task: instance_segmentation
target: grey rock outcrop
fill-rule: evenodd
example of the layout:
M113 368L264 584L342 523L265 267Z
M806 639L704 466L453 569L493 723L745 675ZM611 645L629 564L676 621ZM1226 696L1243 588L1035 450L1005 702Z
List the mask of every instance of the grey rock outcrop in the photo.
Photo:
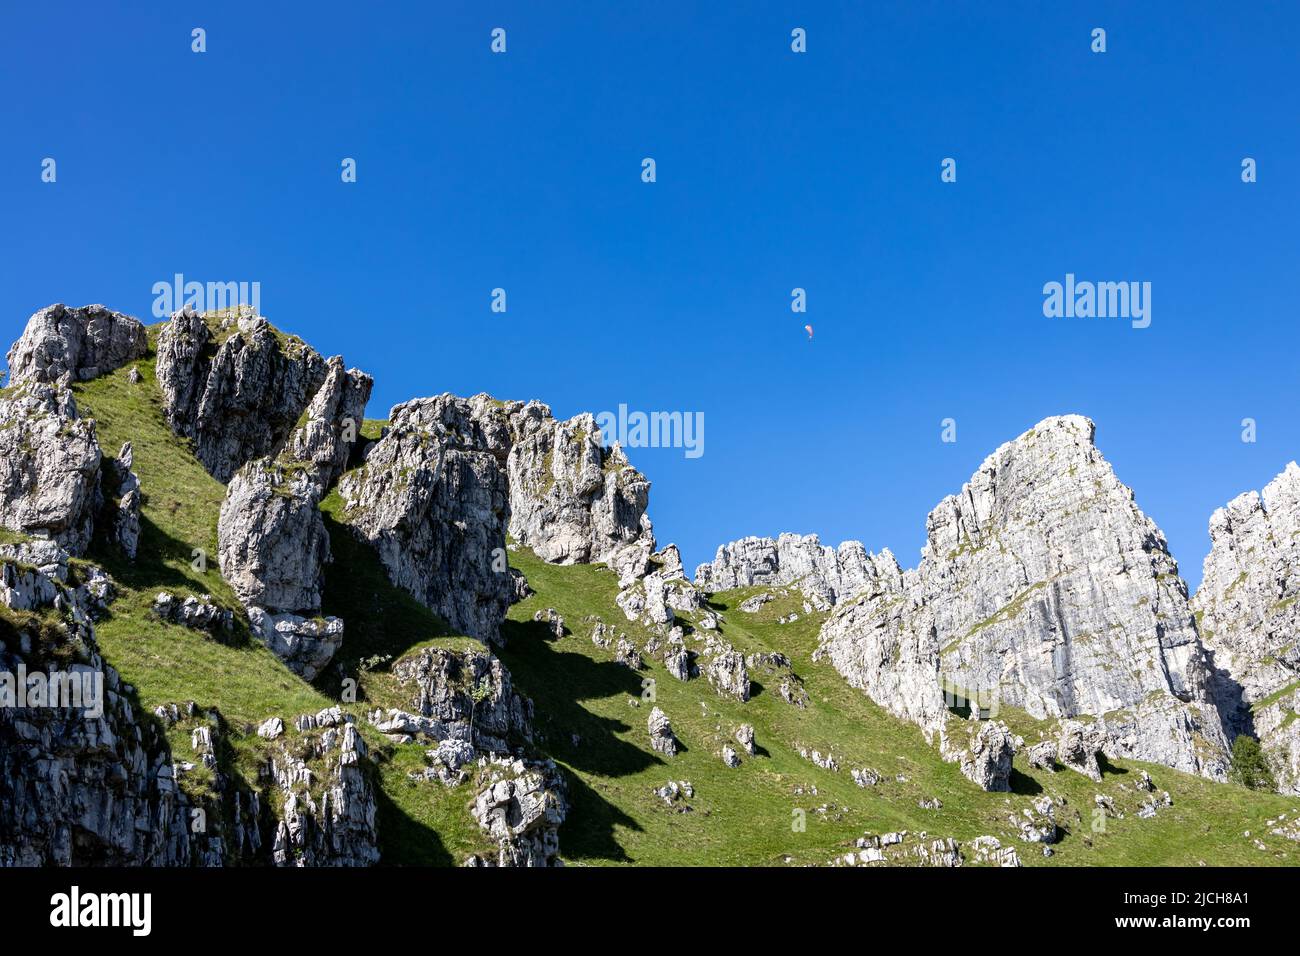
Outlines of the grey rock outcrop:
M818 536L783 533L777 539L751 536L720 546L713 561L697 566L694 583L698 589L714 592L744 587L795 585L824 609L855 595L874 577L872 562L878 559L869 554L859 541L846 541L837 548L822 545Z
M651 748L656 751L666 756L676 756L678 749L678 743L673 731L670 720L662 710L657 706L652 709L648 719L648 728Z
M375 800L366 746L349 716L336 709L321 712L310 721L295 721L295 727L307 727L292 736L279 734L280 746L268 759L269 774L283 798L280 819L271 852L276 866L371 866L379 861Z
M311 618L289 613L272 613L261 607L249 606L247 610L251 629L255 636L292 671L307 681L312 681L326 668L341 646L344 638L344 621L337 617Z
M174 432L193 440L195 454L213 476L224 483L244 464L256 458L277 455L285 448L298 423L332 372L341 369L341 361L331 364L295 337L280 335L264 318L242 311L233 314L215 331L200 314L187 309L174 315L160 333L157 345L157 378L167 419ZM333 400L323 399L319 411L351 411L357 394L365 389L365 377L357 373L334 374ZM304 453L320 454L332 463L342 453L338 448L342 425L335 421L335 436L323 436L319 430L308 427L303 437Z
M680 576L680 567L674 576L669 576L674 572L662 570L652 571L622 590L616 597L616 602L629 621L638 621L650 628L671 626L675 621L678 612L689 613L703 611L708 607L705 595Z
M231 480L220 513L218 528L219 560L222 573L245 605L261 607L276 613L314 613L320 609L323 566L330 558L329 541L313 486L302 472L289 474L273 461L261 458L241 468Z
M1097 757L1101 744L1095 729L1091 726L1078 721L1062 721L1059 729L1055 759L1064 767L1082 774L1095 782L1100 782L1102 778Z
M497 777L475 797L471 813L483 831L498 842L498 856L494 864L504 867L538 867L559 865L559 828L565 819L567 810L564 779L551 761L529 763L516 761L491 775Z
M234 613L213 603L210 595L197 596L189 595L183 599L169 592L164 591L157 594L151 607L151 612L160 619L192 629L206 631L214 634L232 631L234 626Z
M126 442L122 447L117 458L103 458L101 462L101 476L99 488L100 510L111 539L128 559L134 560L137 556L141 529L141 508L143 500L140 480L133 470L133 447L131 442Z
M499 640L499 629L515 593L506 558L506 531L509 518L508 483L500 458L502 437L489 430L471 402L447 394L436 398L415 400L393 408L388 433L368 450L365 466L351 472L339 483L347 522L375 548L391 580L465 634L486 641Z
M1216 697L1231 735L1244 734L1257 737L1271 758L1279 791L1300 794L1300 699L1300 469L1293 461L1260 492L1246 492L1213 513L1209 523L1211 550L1204 561L1202 582L1191 602L1200 623L1201 636L1214 664Z
M95 643L93 621L104 605L87 585L71 586L66 563L47 564L43 570L0 558L0 603L11 610L41 611L43 624L16 628L0 615L0 673L58 673L63 694L65 676L79 685L81 707L16 705L9 701L0 711L0 866L174 866L215 861L198 835L191 841L187 800L177 786L176 772L166 738L146 714L138 710L115 669L104 662Z
M709 655L709 658L703 669L708 681L719 695L741 702L749 701L752 688L744 656L732 647L719 642Z
M999 721L966 722L950 719L942 732L941 752L945 759L957 763L963 775L986 792L1010 792L1010 776L1015 749L1012 736L1006 725Z
M91 541L97 504L101 451L95 435L94 421L79 418L75 401L68 390L38 383L19 385L0 398L0 525L34 537L52 539L73 556L83 554Z
M147 334L144 326L136 319L98 305L71 308L56 303L32 315L21 337L7 353L11 385L27 382L54 384L63 381L84 381L106 374L144 356L148 349Z
M614 554L630 545L643 544L653 551L653 529L646 513L650 483L632 467L618 444L607 449L593 417L585 412L566 421L555 421L548 406L532 401L524 405L509 403L504 410L512 437L508 463L511 501L510 533L518 542L531 548L544 560L558 564L608 562Z
M735 738L745 752L751 756L755 754L755 731L752 724L742 724L736 731Z
M390 711L372 720L385 733L422 734L435 742L449 739L464 740L482 752L507 755L532 742L532 703L514 690L509 672L497 657L485 651L455 651L439 648L426 648L393 664L393 674L406 697L406 711Z
M357 369L346 369L341 356L328 359L326 377L304 414L306 421L292 434L285 456L309 469L312 479L322 495L337 482L347 468L352 452L358 441L366 407L373 387L373 378Z
M1106 714L1106 753L1156 762L1221 780L1227 769L1226 740L1209 685L1209 671L1181 579L1160 530L1141 512L1094 445L1092 422L1076 415L1048 419L990 455L960 494L945 499L930 513L920 566L905 574L879 560L859 596L839 606L823 628L819 651L851 682L898 716L917 722L931 737L947 717L943 687L958 687L964 697L993 695L1040 718Z
M223 574L248 611L252 632L294 672L311 681L326 667L343 641L343 621L335 617L319 618L323 567L330 559L329 539L318 505L319 489L309 472L298 470L288 474L279 463L261 458L241 467L230 481L218 522L219 563Z

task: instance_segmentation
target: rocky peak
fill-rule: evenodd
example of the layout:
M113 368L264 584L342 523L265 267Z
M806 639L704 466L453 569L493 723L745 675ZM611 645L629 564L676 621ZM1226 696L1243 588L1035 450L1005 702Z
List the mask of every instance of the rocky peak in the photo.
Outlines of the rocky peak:
M341 356L333 356L327 362L327 374L324 382L303 414L305 420L294 432L289 443L288 456L310 468L312 480L322 495L337 482L347 468L352 452L358 441L366 407L373 387L373 378L360 370L346 368Z
M653 528L647 513L650 483L629 463L620 446L604 447L602 434L591 414L585 412L565 421L554 420L549 407L535 401L511 410L509 420L512 439L508 462L511 497L510 533L518 542L532 548L543 560L559 564L608 562L614 553L630 545L639 546L647 555L654 550Z
M148 345L146 328L135 318L112 311L99 304L74 308L56 303L32 315L22 336L8 352L10 383L35 382L53 384L62 381L84 381L106 374L145 355Z
M1255 735L1274 756L1279 785L1285 792L1300 792L1300 728L1291 716L1300 708L1300 649L1296 648L1300 627L1300 469L1293 461L1260 492L1245 492L1214 512L1209 521L1211 549L1204 561L1202 582L1191 602L1201 624L1201 635L1214 663L1216 694L1230 731Z
M341 439L345 426L342 418L354 416L358 432L371 381L361 372L343 370L342 359L327 361L299 339L278 333L265 318L237 310L220 320L184 309L163 326L157 345L157 375L167 419L174 431L193 440L197 457L217 480L227 482L238 468L254 458L279 455L307 413L297 445L301 453L321 467L322 475L333 477L346 463L351 443Z
M1159 529L1141 512L1095 446L1093 422L1077 415L1050 418L990 455L959 493L943 500L929 515L921 564L898 579L880 577L856 599L838 609L822 630L822 650L847 678L891 710L936 730L944 718L943 688L956 688L962 695L991 696L1043 718L1109 714L1108 754L1144 759L1219 778L1226 771L1226 741L1208 684L1208 669L1182 581Z

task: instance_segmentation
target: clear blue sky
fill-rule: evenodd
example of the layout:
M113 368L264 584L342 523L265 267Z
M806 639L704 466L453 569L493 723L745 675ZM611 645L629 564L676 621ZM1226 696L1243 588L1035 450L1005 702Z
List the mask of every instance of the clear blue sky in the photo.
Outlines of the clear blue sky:
M409 397L449 391L547 400L560 416L618 407L705 412L705 456L688 461L680 450L633 450L632 459L653 481L651 510L661 542L677 541L692 567L726 539L792 530L890 548L913 565L929 508L962 484L990 450L1050 414L1079 412L1097 420L1099 446L1167 535L1188 581L1199 580L1210 511L1242 491L1263 486L1300 448L1296 387L1300 123L1300 10L1295 3L554 3L426 3L314 3L293 14L262 3L7 4L0 25L0 338L12 342L29 313L51 302L100 303L147 318L153 284L180 272L193 279L261 281L263 312L275 323L375 374L372 416ZM1118 320L1044 319L1042 285L1070 271L1082 278L1152 282L1152 327L1139 331ZM808 289L807 317L788 308L794 286ZM958 443L940 443L940 419L957 418ZM358 183L340 182L341 158L357 158ZM940 183L940 161L958 159L958 183ZM490 289L508 291L508 314L490 312ZM506 28L508 53L490 53L489 31ZM1258 419L1258 443L1240 441L1241 418ZM1107 53L1090 53L1090 30L1107 29ZM1259 182L1240 182L1244 156L1258 160ZM789 32L807 29L808 53L791 53ZM57 159L57 183L40 182L42 158ZM194 26L206 28L208 53L190 52ZM657 159L657 183L640 182L644 156Z

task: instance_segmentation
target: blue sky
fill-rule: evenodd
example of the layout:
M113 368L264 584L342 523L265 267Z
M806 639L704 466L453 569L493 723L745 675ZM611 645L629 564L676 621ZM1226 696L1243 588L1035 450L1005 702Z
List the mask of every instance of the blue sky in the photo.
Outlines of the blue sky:
M290 14L265 3L8 4L0 31L0 325L6 343L42 305L100 303L148 319L154 283L171 278L260 281L262 311L275 323L376 376L372 416L409 397L449 391L546 400L558 415L618 408L704 412L705 455L688 460L680 449L632 449L631 458L653 481L651 510L661 542L677 541L692 567L726 539L791 530L892 548L905 565L915 564L929 509L959 487L992 449L1050 414L1077 412L1097 420L1099 446L1165 533L1188 581L1199 581L1211 510L1278 473L1300 448L1296 406L1300 7L1287 3L1052 4L862 3L639 3L316 3ZM1137 331L1121 320L1044 318L1042 285L1070 272L1083 279L1152 282L1152 326ZM808 290L807 316L790 312L792 288ZM489 52L492 28L507 29L507 54ZM357 159L358 182L340 182L341 158ZM792 28L807 29L808 53L790 52ZM207 29L207 53L191 53L191 28ZM508 313L489 310L493 287L507 289ZM958 182L940 182L942 158L957 159ZM1258 160L1258 183L1240 182L1245 156ZM1090 52L1092 28L1107 29L1107 53ZM958 420L958 442L939 441L944 417ZM57 183L41 183L42 158L57 159ZM1258 420L1258 442L1241 442L1242 418ZM657 183L640 182L645 156L657 160Z

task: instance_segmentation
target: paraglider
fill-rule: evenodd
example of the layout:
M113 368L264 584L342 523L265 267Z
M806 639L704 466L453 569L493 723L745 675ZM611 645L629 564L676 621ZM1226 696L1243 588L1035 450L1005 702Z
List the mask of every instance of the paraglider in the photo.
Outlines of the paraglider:
M813 338L813 327L810 325L805 325L805 329L808 335L810 342Z

